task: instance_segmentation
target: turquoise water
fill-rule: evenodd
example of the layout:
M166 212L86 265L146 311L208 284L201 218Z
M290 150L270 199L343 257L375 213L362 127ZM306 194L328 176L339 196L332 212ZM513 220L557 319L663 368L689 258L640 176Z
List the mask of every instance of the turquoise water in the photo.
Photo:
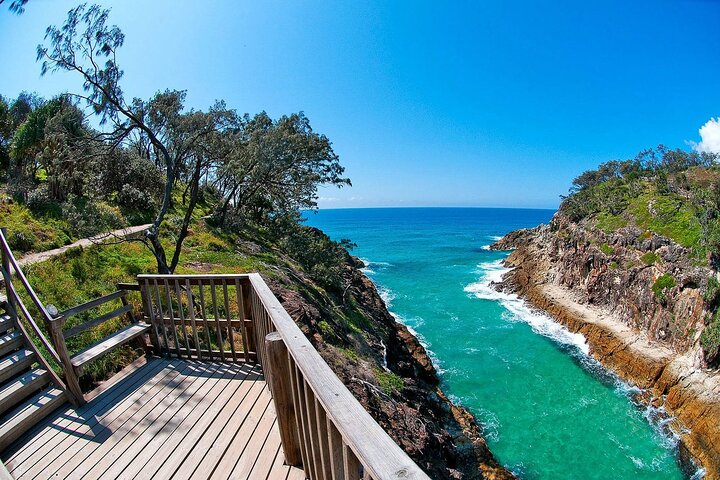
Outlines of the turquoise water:
M308 224L319 227L335 239L349 238L359 245L353 252L368 263L367 274L375 281L393 313L417 334L430 351L441 376L444 389L456 400L471 410L483 425L491 449L502 463L524 479L678 479L685 478L678 464L676 441L664 433L659 414L633 402L633 391L587 356L587 347L582 336L572 334L542 314L531 311L516 297L497 293L487 285L505 271L500 263L507 253L490 251L483 247L515 228L530 227L549 221L552 210L421 208L415 209L365 209L325 210L308 216Z

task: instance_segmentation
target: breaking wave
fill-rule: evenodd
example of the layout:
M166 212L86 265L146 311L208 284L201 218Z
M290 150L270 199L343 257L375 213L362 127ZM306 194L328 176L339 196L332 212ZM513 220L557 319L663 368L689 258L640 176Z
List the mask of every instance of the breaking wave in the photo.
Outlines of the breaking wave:
M549 338L560 344L572 346L576 348L585 355L589 355L589 347L585 338L582 334L570 332L567 328L555 321L551 317L544 313L531 308L527 303L515 294L498 291L494 288L494 284L501 282L504 275L511 270L503 265L503 259L480 263L477 268L480 275L479 280L466 286L464 291L480 299L499 302L510 313L504 317L510 321L519 321L529 324L533 331Z

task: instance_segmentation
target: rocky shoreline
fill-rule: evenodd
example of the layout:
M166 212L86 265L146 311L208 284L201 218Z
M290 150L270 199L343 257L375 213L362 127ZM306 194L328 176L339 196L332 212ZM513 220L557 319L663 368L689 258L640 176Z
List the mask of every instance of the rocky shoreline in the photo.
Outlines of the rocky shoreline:
M340 294L313 287L313 282L299 269L285 269L268 282L274 293L331 368L372 416L432 479L475 479L508 480L516 477L497 462L487 445L480 426L467 410L452 403L439 387L439 378L428 354L415 336L389 313L373 282L359 269L364 266L359 259L348 256L343 275L344 291ZM346 319L359 313L362 329L348 327Z
M706 480L720 480L720 373L704 368L698 342L703 316L701 288L702 271L684 264L681 248L662 238L648 239L634 231L624 231L611 235L570 223L557 214L551 224L510 233L490 248L513 251L504 262L511 270L495 288L517 294L538 309L546 312L573 332L583 334L589 345L591 355L622 378L646 391L645 401L656 407L663 407L674 419L670 426L680 439L681 457L686 465L692 460L704 467ZM663 292L663 302L658 301L652 290L653 282L667 271L678 277L677 285ZM657 264L649 265L634 261L649 252L657 259Z

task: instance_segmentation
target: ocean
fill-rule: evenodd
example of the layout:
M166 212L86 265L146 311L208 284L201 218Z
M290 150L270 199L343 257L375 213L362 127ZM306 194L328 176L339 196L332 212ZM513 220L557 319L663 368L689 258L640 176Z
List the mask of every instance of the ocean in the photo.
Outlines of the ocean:
M391 312L417 335L429 352L440 375L443 388L453 400L469 409L481 424L490 447L500 462L523 479L687 479L678 462L677 439L667 430L664 412L643 406L634 400L638 391L611 374L588 355L588 347L582 335L572 333L542 313L533 310L515 296L497 292L489 286L506 271L501 262L508 252L489 251L488 245L513 229L531 227L550 221L553 210L465 208L382 208L322 210L317 213L306 212L307 224L318 227L337 240L347 238L358 244L352 253L365 261L367 275L375 282Z

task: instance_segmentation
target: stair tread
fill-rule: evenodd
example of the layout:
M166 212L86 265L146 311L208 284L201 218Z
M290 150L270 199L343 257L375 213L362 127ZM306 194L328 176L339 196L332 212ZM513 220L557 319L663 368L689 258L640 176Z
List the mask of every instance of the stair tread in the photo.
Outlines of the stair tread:
M37 368L23 374L1 388L0 389L0 415L22 401L32 392L41 388L49 383L50 377L46 369Z
M150 325L142 322L138 322L130 325L82 351L71 359L71 364L76 368L82 367L85 364L97 358L140 335L150 330Z
M4 314L0 314L0 332L5 332L9 329L14 327L14 321L13 317L6 313L2 313Z
M67 401L63 391L57 388L52 388L40 392L29 399L7 415L0 426L0 452L4 449L11 443L26 431Z
M27 359L35 355L31 350L26 349L22 349L18 351L6 356L0 360L0 371L1 371L8 366L12 365Z
M7 354L7 353L20 347L23 345L23 338L22 334L18 331L14 331L9 333L4 333L0 335L0 359Z
M36 358L35 353L29 350L22 349L0 359L0 383L4 383L30 366L34 363Z

